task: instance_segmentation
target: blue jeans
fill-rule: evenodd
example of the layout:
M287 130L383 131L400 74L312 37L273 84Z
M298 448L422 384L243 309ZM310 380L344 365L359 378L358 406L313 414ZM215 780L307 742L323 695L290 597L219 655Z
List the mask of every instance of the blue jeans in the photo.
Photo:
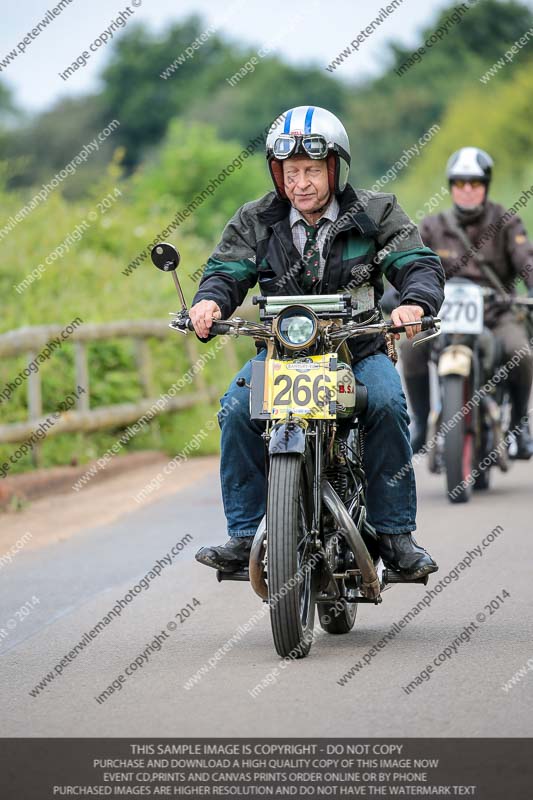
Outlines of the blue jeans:
M398 373L386 355L379 353L368 357L354 365L355 376L368 388L368 407L361 419L365 430L364 465L368 482L367 497L368 520L379 533L392 534L407 533L416 530L416 488L408 428L409 422L405 398ZM251 378L251 359L237 375L220 401L219 423L221 428L221 458L220 471L223 501L229 536L253 536L265 512L267 487L265 471L265 446L261 434L266 426L263 421L250 419L249 404L249 390L246 386L238 387L235 380L244 377L248 385ZM263 349L253 360L264 360L267 352Z

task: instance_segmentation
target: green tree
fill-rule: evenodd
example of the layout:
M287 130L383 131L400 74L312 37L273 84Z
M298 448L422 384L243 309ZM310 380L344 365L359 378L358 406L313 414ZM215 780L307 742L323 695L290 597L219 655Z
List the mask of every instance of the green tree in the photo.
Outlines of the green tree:
M49 110L29 120L20 128L11 131L7 134L3 150L5 156L11 163L9 187L14 188L33 186L48 181L77 155L83 146L93 139L103 128L101 103L97 97L90 96L81 98L71 98L60 101ZM63 189L67 197L74 197L84 192L95 182L110 159L118 141L112 135L107 141L100 143L98 151L93 151L87 162L65 181ZM105 124L114 118L109 116Z
M282 63L276 56L260 60L253 70L232 87L225 81L226 77L231 78L232 73L223 73L224 81L219 87L211 103L199 102L193 110L197 118L211 122L216 121L219 133L225 138L237 138L244 144L252 139L283 111L294 106L311 104L325 107L342 117L348 94L345 86L317 67L296 67ZM249 60L256 53L249 53L244 57Z
M236 74L246 62L258 57L255 50L229 42L214 33L171 74L167 72L166 79L160 77L207 27L199 17L191 17L183 23L172 26L164 37L157 37L141 26L133 27L117 42L111 62L103 74L103 107L105 116L113 113L122 121L118 138L126 149L125 165L134 167L147 151L161 140L171 119L175 117L216 125L221 138L238 140L245 144L267 126L285 108L306 103L325 105L334 111L341 112L347 95L346 87L318 67L289 67L276 57L261 58L253 70L232 87L226 80Z
M502 73L500 81L494 77L488 85L469 86L450 103L442 120L439 133L406 175L402 176L395 189L410 212L415 213L445 181L444 171L446 162L452 152L463 146L474 145L487 150L493 158L495 163L491 194L500 203L512 205L524 189L529 188L533 180L533 132L530 122L530 100L533 90L533 59L529 58L512 72ZM533 207L530 202L521 214L533 224ZM449 205L449 199L445 199L443 206Z
M0 84L0 153L5 153L7 149L10 138L10 132L15 124L20 120L21 112L16 108L11 90L1 82ZM0 185L7 181L12 172L13 165L0 160Z
M479 78L533 23L533 15L530 9L522 3L512 1L484 0L466 11L457 3L443 9L433 22L420 32L418 42L412 50L392 44L389 52L390 66L382 76L353 93L347 109L347 122L356 151L366 154L361 167L361 175L364 181L372 181L383 174L405 149L414 144L421 135L442 118L448 105L470 85L477 83ZM417 48L425 46L420 62L412 64L401 76L396 73ZM446 26L448 33L430 48L424 44L435 31ZM510 72L517 67L518 63L510 65Z
M103 73L103 116L108 118L111 113L121 121L119 139L126 149L125 163L128 167L137 164L148 148L160 142L171 119L178 115L187 116L190 108L198 95L208 103L212 88L206 83L204 73L214 63L224 61L230 49L215 33L194 54L193 58L187 59L165 80L160 76L206 28L201 19L196 16L171 27L162 39L140 25L132 27L117 42L111 61Z

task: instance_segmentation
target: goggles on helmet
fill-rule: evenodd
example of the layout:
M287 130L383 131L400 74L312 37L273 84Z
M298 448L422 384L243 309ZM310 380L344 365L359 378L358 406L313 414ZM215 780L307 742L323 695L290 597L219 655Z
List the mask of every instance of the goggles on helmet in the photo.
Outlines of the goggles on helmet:
M286 159L297 153L306 155L312 159L325 159L328 154L328 144L326 140L322 135L318 134L295 135L291 134L280 134L274 142L272 150L274 158L281 160Z

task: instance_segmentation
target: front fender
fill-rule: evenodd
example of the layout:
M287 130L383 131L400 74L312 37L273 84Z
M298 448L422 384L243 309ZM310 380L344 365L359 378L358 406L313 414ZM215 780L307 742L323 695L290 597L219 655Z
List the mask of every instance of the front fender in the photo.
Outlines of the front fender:
M438 363L438 376L459 375L466 377L470 375L472 363L473 353L471 349L465 345L455 344L445 348L440 355Z
M304 454L306 445L304 428L297 422L293 421L291 422L282 422L275 425L272 431L269 446L269 452L270 456L281 453L291 453Z

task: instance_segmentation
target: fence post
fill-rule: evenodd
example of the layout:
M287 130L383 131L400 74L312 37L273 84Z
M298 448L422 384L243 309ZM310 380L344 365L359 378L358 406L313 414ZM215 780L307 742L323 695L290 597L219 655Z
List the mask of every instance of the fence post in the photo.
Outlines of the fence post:
M38 420L42 415L42 403L41 378L39 370L33 372L31 370L28 378L28 387L27 392L29 415L29 420ZM42 463L42 454L40 442L38 441L33 445L31 455L32 463L35 468L40 467ZM33 350L28 353L28 364L35 360L37 354Z
M88 411L90 406L89 399L89 375L86 344L84 341L75 341L74 346L75 362L76 382L77 386L80 386L86 391L77 398L76 405L80 411Z

